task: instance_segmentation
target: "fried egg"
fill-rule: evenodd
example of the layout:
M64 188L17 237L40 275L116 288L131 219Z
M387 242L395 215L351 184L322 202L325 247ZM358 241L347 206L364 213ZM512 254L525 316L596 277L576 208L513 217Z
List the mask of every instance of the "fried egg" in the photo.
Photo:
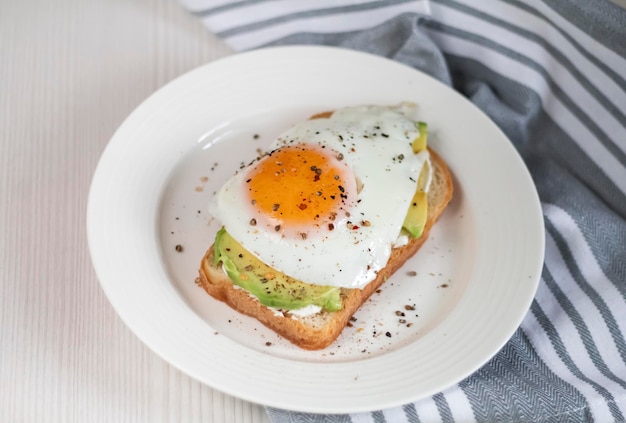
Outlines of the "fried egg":
M429 160L427 149L415 155L410 144L419 134L414 122L404 114L405 107L360 106L338 109L329 118L311 119L295 125L273 141L265 155L256 159L226 182L213 198L209 207L210 212L242 246L271 267L303 282L350 288L361 288L368 284L385 265L398 238L422 169Z

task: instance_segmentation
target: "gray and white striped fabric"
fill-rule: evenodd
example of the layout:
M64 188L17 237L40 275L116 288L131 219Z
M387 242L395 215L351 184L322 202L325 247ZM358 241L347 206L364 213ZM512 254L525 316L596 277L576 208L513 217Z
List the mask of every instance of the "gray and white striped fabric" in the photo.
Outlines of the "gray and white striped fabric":
M542 203L546 228L546 258L539 290L524 321L507 345L481 369L457 385L430 398L393 409L351 415L323 416L267 409L273 422L491 422L500 421L541 422L564 421L626 422L626 10L607 0L397 0L385 1L323 0L311 1L181 0L206 26L238 51L283 44L328 44L366 51L403 62L433 75L465 95L503 129L523 157L534 178Z

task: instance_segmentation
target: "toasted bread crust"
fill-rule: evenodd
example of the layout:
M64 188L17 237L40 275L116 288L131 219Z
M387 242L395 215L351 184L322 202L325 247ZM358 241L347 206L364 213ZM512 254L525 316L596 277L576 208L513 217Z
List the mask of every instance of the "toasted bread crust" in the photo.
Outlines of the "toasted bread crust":
M282 314L263 305L246 291L234 285L220 267L213 266L214 251L212 245L202 260L199 272L198 284L210 295L219 300L224 302L237 311L255 318L268 327L301 348L311 350L323 349L331 344L340 334L352 316L371 295L397 270L411 257L415 254L428 238L431 229L443 212L452 197L453 191L452 177L445 162L433 151L429 148L433 170L433 180L428 196L428 217L422 236L416 239L411 239L408 244L393 249L386 266L378 273L376 278L362 289L342 289L341 293L343 304L342 310L334 312L323 311L311 317L300 317L286 313Z

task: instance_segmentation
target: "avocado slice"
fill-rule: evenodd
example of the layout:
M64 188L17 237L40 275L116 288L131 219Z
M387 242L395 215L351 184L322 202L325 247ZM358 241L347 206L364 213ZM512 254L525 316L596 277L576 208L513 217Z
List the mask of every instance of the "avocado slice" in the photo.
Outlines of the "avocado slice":
M314 285L294 279L270 267L261 261L239 244L223 227L217 234L214 245L214 262L216 266L221 262L228 276L233 283L245 289L257 298L263 305L288 310L300 309L309 305L319 306L329 311L336 311L342 309L342 303L339 287Z
M427 202L427 193L423 191L418 190L414 195L403 224L403 229L409 233L412 238L419 238L422 234L426 223L428 203Z
M409 207L408 211L403 224L403 229L413 238L419 238L422 234L427 218L427 211L428 207L427 198L427 194L424 190L428 173L430 171L428 161L423 166L418 182L418 187ZM420 134L412 143L412 151L416 154L427 148L427 141L428 130L426 122L416 122L416 126Z
M428 133L427 124L424 122L416 122L416 126L420 134L412 143L412 149L414 153L418 153L426 148L427 142L427 137Z

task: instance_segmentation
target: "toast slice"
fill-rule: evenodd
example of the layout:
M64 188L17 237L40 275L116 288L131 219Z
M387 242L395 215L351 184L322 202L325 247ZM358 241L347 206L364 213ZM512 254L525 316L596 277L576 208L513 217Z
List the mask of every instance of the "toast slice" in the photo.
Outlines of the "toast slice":
M433 172L431 185L428 194L428 205L427 220L421 237L409 240L408 244L393 249L386 266L378 273L376 278L362 289L340 288L343 305L341 310L333 312L323 310L319 313L302 317L285 312L281 314L263 305L245 290L233 284L220 266L213 266L213 245L209 248L202 260L197 282L207 293L241 313L254 317L266 326L303 349L314 350L322 349L330 345L338 337L353 315L375 291L421 247L428 238L430 230L442 214L452 197L453 191L452 177L444 160L429 148Z

